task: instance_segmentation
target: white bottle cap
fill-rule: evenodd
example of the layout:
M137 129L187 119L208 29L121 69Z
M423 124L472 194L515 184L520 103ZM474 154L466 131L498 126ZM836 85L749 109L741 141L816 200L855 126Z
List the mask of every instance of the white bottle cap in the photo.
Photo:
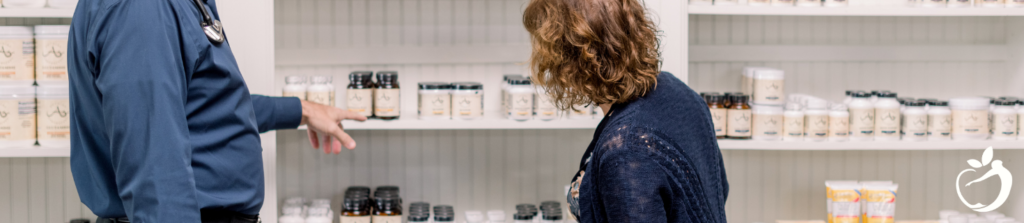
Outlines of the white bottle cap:
M0 26L0 38L6 39L25 38L32 38L33 32L33 28L28 26Z
M784 71L776 69L769 69L765 68L767 69L759 69L754 71L754 78L757 79L761 79L780 80L784 79Z

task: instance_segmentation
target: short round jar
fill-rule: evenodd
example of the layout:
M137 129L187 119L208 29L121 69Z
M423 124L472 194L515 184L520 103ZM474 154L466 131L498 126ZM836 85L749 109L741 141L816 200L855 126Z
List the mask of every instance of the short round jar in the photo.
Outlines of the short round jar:
M67 45L70 26L66 25L39 25L34 27L35 41L35 62L36 80L39 85L49 84L62 84L66 85L68 81L67 56Z
M988 138L990 134L990 124L988 119L990 104L990 99L981 97L962 97L950 99L949 104L952 114L952 139L957 141L974 140L984 140Z
M451 83L452 89L452 105L453 119L470 120L478 119L483 117L483 84L476 82L458 82L454 83Z
M420 119L451 119L451 86L449 83L437 82L421 82L417 84L419 88L418 101L418 113Z
M37 133L39 145L43 147L56 148L63 148L70 147L70 130L69 89L67 85L44 85L39 87L37 91L38 121L38 129Z
M6 86L0 85L0 148L25 147L29 147L34 145L36 141L36 122L37 120L35 87L29 86Z
M0 26L0 45L5 51L3 57L0 57L0 84L7 85L13 85L30 86L34 82L35 74L35 51L33 37L33 28L26 26Z

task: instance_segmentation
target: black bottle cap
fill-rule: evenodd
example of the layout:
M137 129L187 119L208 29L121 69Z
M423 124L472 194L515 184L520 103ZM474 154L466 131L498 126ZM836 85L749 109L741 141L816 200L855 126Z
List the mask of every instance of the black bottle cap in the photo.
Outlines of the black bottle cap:
M999 100L995 102L995 105L1000 106L1012 106L1017 104L1017 101L1005 100Z
M846 96L852 96L854 92L857 92L853 90L846 90L845 93Z
M409 215L407 218L409 222L427 222L429 219L429 215Z
M518 78L514 79L510 79L509 81L509 84L514 85L528 85L532 84L532 81L530 79L526 78Z
M747 95L731 95L729 99L733 104L741 103L745 103L749 100L749 96Z
M905 103L905 106L911 106L909 107L919 106L923 106L927 103L924 101L909 101Z
M455 83L451 83L452 88L456 90L479 90L483 89L483 85L481 83L477 82L453 82Z
M506 81L511 80L509 79L520 78L524 77L520 74L505 74L507 75L503 75L503 80Z
M709 95L711 96L706 96L708 97L707 101L710 103L716 103L720 104L724 102L724 96L722 95Z
M419 89L424 90L444 90L451 89L451 85L449 83L439 82L420 82L419 84L418 82Z
M396 71L378 71L376 74L376 78L378 82L393 82L391 83L397 82L398 76L398 72Z
M885 92L880 92L878 95L879 98L895 98L897 97L897 93L893 92L883 91Z
M451 222L454 220L454 216L449 215L445 216L435 215L434 217L434 221L437 222Z
M68 222L70 223L90 223L90 220L86 219L73 219Z
M902 104L910 102L915 101L915 99L910 97L900 97L896 99Z
M369 205L370 203L368 198L364 197L345 197L343 203L343 209L346 210L354 210L352 211L361 210L368 210Z
M531 220L533 219L533 215L528 213L516 213L514 214L513 215L513 220Z

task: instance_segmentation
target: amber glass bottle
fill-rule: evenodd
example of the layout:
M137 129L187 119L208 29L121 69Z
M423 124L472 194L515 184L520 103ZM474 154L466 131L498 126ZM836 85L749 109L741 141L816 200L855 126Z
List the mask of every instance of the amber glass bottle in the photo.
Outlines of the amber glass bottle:
M706 96L706 100L710 111L716 138L720 139L724 139L726 135L727 111L727 107L723 103L723 95L711 94Z
M376 207L373 211L372 218L373 223L403 223L402 212L402 208L401 199L397 193L378 193L375 197L374 202L375 200Z
M726 137L732 139L751 139L751 123L752 115L750 107L748 103L749 99L749 95L738 95L734 94L730 96L732 103L730 107L728 107L726 129Z
M345 197L342 210L340 214L340 223L371 223L371 213L369 200L366 196L366 194L359 194L357 193L348 195Z
M379 71L377 74L377 81L374 92L374 116L383 120L393 120L399 118L401 109L400 102L400 89L398 79L398 73L393 71Z

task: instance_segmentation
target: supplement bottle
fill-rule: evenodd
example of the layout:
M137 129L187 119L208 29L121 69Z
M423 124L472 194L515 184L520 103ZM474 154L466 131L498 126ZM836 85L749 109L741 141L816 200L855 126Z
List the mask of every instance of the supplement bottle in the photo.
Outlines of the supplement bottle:
M729 107L731 107L732 103L731 96L734 95L750 95L737 92L725 92L723 95L723 105L728 108Z
M0 85L0 148L30 148L36 143L36 123L37 119L36 104L36 88L28 85L22 86L8 86Z
M875 118L874 141L896 141L900 139L901 116L900 109L900 104L896 99L896 93L892 92L881 92L878 96L878 101L874 104L875 112Z
M988 119L990 103L988 98L978 97L961 97L950 99L949 104L951 109L952 121L952 129L951 136L953 140L960 141L983 140L988 139L990 132L990 128Z
M727 111L726 136L731 139L751 139L751 126L752 112L748 103L749 96L745 95L731 95L732 106Z
M851 129L849 123L851 119L850 114L846 105L837 104L839 105L835 105L829 113L829 125L828 140L832 142L842 142L849 141Z
M31 86L35 79L35 50L33 38L33 28L26 26L0 26L0 47L4 50L2 55L0 55L0 85L8 85Z
M784 88L784 72L776 69L759 69L754 72L754 87L753 91L752 104L781 105L785 103Z
M726 135L726 131L725 131L727 120L727 114L728 110L727 107L722 104L723 96L719 95L712 94L705 97L708 105L713 123L713 127L715 132L716 138L720 139L724 139Z
M306 91L307 87L306 82L306 77L300 76L289 76L285 78L286 85L283 90L282 95L284 97L296 97L302 100L306 100Z
M917 101L913 98L909 97L898 97L895 99L899 102L900 106L900 112L903 112L906 106L905 105L910 102Z
M308 212L304 222L307 223L332 223L333 212L330 208L330 206L316 205L312 205L308 210Z
M874 104L870 100L870 95L865 92L862 91L854 93L854 98L848 106L849 110L849 128L850 132L849 139L855 141L870 141L874 139L875 123L875 113Z
M783 135L782 136L784 141L803 141L805 133L805 113L801 109L800 104L787 104L785 108L784 117Z
M429 120L444 119L451 119L451 85L447 83L437 82L421 82L417 84L419 88L418 103L419 107L418 109L419 119Z
M436 223L449 222L454 222L454 210L452 206L446 205L440 205L433 207L434 215L434 222Z
M805 120L804 122L805 128L804 132L806 141L822 142L828 140L829 123L830 121L827 101L820 99L811 99L807 101L807 109L804 111L805 115Z
M782 137L784 113L782 106L762 105L755 105L757 104L751 106L752 116L752 139L764 141L774 141L781 140Z
M541 222L544 223L562 223L562 214L559 208L554 210L546 211L542 214L542 218Z
M1024 101L1018 101L1018 108L1019 106L1018 113L1018 133L1020 133L1023 129L1024 131ZM1018 140L1020 140L1024 141L1024 134L1018 134Z
M534 94L535 90L531 84L532 82L528 79L521 78L517 79L511 79L508 94L508 102L510 106L508 115L510 119L518 121L523 121L531 119L533 114Z
M481 83L475 82L457 82L452 84L452 105L453 119L470 120L479 119L483 117L483 87Z
M372 75L372 72L368 71L356 71L349 74L349 83L346 90L346 109L351 112L357 113L366 117L371 117L373 114L373 93L374 89L373 82L368 77ZM311 97L306 99L312 101Z
M67 59L67 45L70 26L66 25L38 25L34 27L35 39L35 57L36 55L35 64L36 80L39 85L60 84L67 85L68 80Z
M376 73L377 81L374 91L374 100L373 104L374 108L374 116L379 119L386 120L391 120L398 119L401 112L400 101L400 89L398 79L398 73L394 71L380 71Z
M486 222L486 218L482 212L478 211L466 211L465 214L466 223L484 223Z
M502 116L507 116L508 111L508 107L507 98L508 97L507 93L510 86L510 80L515 79L523 78L523 76L518 74L507 74L503 76L503 80L500 86L501 92L501 112Z
M992 140L999 140L1003 141L1008 140L1016 140L1018 136L1018 113L1014 106L1016 105L1016 101L1000 100L995 103L996 107L993 113L994 120Z
M302 214L303 211L301 206L286 206L282 208L282 214L278 221L280 223L305 223L305 220Z
M535 98L534 111L534 115L538 120L548 121L553 120L558 118L560 112L555 105L550 96L543 87L536 87Z
M928 115L928 139L931 141L945 141L951 139L952 124L951 111L948 106L948 102L944 101L937 101L929 104Z
M37 134L39 146L53 148L65 148L70 146L70 125L69 94L67 82L63 85L43 85L38 87L37 92L37 112L38 128Z
M371 223L402 223L402 211L401 200L396 193L387 193L375 197L376 208L373 211Z
M1 1L4 8L43 8L46 4L46 0L5 0Z
M312 84L307 88L307 101L318 103L324 105L335 106L335 100L334 87L332 83L332 78L327 76L314 76L310 78Z
M902 136L904 141L924 141L928 140L928 129L929 117L928 112L924 109L925 101L911 101L906 103L905 104L906 108L903 113L903 134Z
M340 214L340 223L370 223L371 219L371 211L369 199L364 196L346 196L343 202L343 206L342 210Z

